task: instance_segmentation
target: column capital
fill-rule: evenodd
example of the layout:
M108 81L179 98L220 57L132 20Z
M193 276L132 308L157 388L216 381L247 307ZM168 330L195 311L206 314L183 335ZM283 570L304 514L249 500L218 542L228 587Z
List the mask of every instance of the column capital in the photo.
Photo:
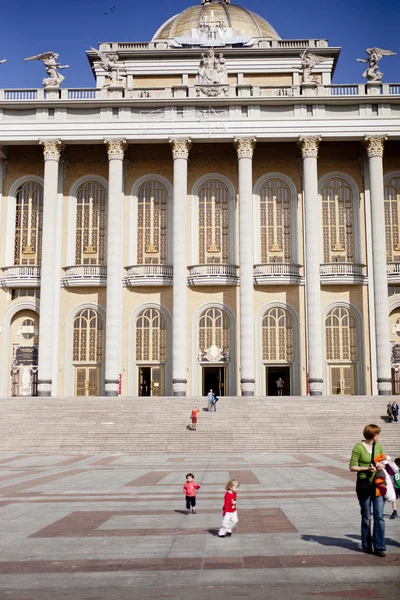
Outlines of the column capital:
M234 138L234 145L236 149L237 153L238 159L244 158L248 158L253 159L254 150L256 145L256 137L250 138Z
M126 139L122 138L116 139L105 139L104 142L107 146L107 150L108 156L109 161L115 159L119 160L123 160L128 145Z
M387 140L387 135L381 136L370 136L366 135L363 142L363 146L365 150L366 154L368 158L377 157L383 157L384 145L385 140Z
M177 138L171 139L169 141L171 147L174 161L176 159L182 158L187 160L189 156L189 152L192 146L190 138Z
M62 143L60 139L56 140L40 140L39 142L43 147L44 161L51 160L59 162L64 145Z
M298 141L298 145L300 149L303 159L309 157L318 158L319 145L321 141L321 137L317 136L311 136L307 137L300 137Z

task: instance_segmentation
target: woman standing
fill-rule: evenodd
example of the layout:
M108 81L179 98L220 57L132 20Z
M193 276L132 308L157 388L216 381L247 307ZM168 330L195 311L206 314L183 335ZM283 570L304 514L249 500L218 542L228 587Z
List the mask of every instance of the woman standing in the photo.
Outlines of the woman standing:
M383 453L383 449L378 442L381 429L377 425L371 424L365 427L363 432L364 440L356 444L353 449L349 466L350 470L357 473L357 478L356 491L361 510L361 529L362 549L368 554L374 554L380 557L384 557L386 548L385 539L385 528L383 512L384 508L384 496L375 497L375 491L374 480L376 471L385 467L379 463L374 464L374 458ZM371 534L371 518L372 508L374 519L372 537Z

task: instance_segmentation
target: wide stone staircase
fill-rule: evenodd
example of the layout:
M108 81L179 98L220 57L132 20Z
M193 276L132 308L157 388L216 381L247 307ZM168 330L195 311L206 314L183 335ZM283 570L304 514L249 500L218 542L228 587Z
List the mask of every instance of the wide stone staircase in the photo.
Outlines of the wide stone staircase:
M208 412L206 398L136 398L0 398L1 419L0 424L0 451L43 453L64 452L86 453L95 452L125 453L142 452L199 453L203 452L234 453L256 453L335 452L347 455L355 443L361 439L364 426L371 422L382 427L381 441L385 451L393 457L400 456L400 424L387 424L385 416L388 397L356 397L267 397L246 398L238 397L220 398L216 412ZM200 410L196 432L188 430L191 410L197 404Z

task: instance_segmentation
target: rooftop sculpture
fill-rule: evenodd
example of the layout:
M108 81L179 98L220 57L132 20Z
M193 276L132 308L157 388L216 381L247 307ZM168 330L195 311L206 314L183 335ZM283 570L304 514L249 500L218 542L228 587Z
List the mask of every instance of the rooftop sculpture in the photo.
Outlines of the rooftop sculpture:
M207 53L202 53L196 80L197 92L199 96L201 91L204 95L211 96L217 96L223 91L227 95L229 88L227 72L226 61L222 53L216 58L214 51L211 47Z
M50 51L41 54L30 57L25 59L25 61L39 60L43 61L46 71L49 77L43 79L42 83L44 87L59 87L65 78L65 77L58 72L58 70L69 68L69 65L62 65L57 61L59 54Z
M315 76L312 76L311 73L314 67L319 64L323 62L325 58L309 52L308 47L300 56L301 62L303 79L303 83L315 83Z
M91 47L91 51L93 51L100 59L99 63L103 69L107 72L109 77L111 81L108 85L117 85L122 83L122 77L125 77L120 72L120 66L118 62L118 55L114 53L103 52Z
M0 64L5 64L3 63L7 62L7 59L2 59L1 61L0 59Z
M368 63L368 68L363 72L362 76L370 82L380 82L384 74L379 70L378 63L382 58L384 56L389 56L396 55L396 53L392 51L374 47L372 48L367 48L366 53L368 54L368 58L364 59L357 58L357 62Z

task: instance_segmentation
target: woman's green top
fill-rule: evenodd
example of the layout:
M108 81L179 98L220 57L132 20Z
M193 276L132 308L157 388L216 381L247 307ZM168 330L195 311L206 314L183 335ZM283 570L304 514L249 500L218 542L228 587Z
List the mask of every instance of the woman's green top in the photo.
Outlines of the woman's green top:
M357 466L362 467L369 467L372 461L372 454L367 450L361 441L354 446L350 460L349 467ZM374 475L375 474L367 471L363 471L358 473L358 477L361 479L369 478L373 479ZM374 457L384 453L382 447L379 443L375 443ZM371 448L372 451L372 445Z

